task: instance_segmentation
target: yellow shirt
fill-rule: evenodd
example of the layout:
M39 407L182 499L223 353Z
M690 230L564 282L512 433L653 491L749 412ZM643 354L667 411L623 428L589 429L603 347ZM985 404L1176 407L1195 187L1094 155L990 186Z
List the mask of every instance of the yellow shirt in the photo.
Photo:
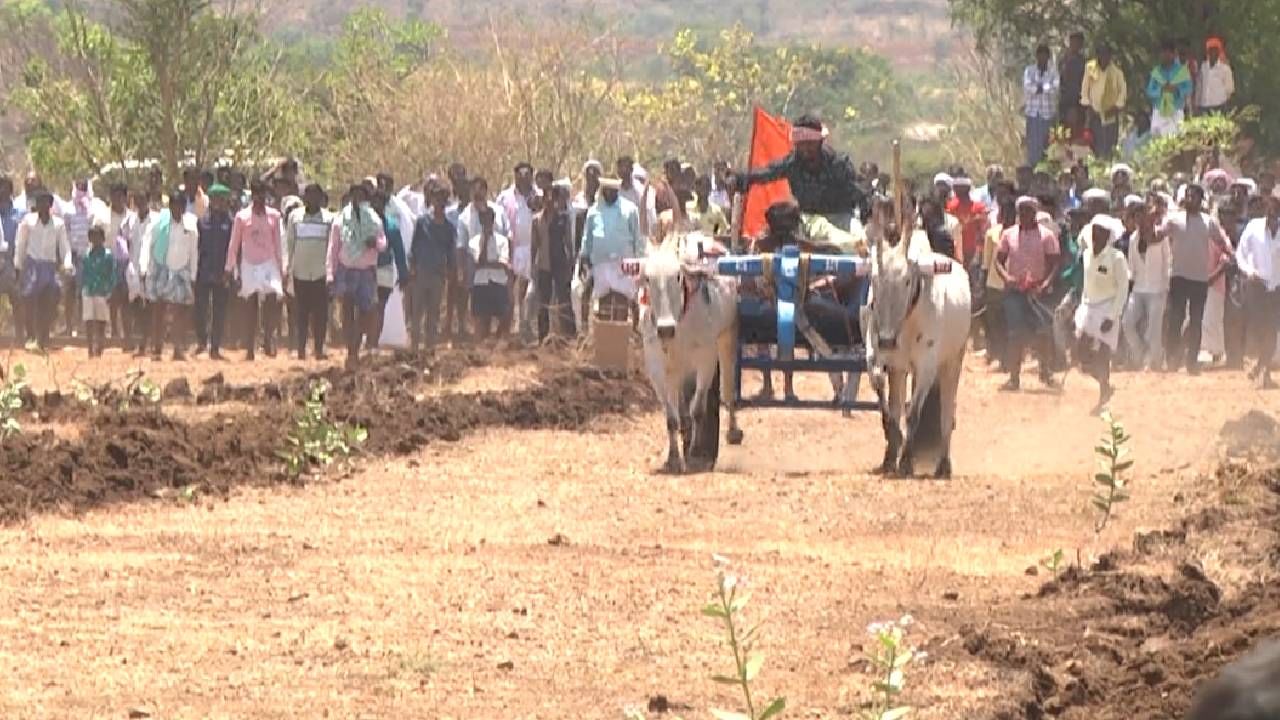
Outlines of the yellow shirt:
M689 201L686 205L686 214L691 224L699 231L709 236L729 234L730 228L724 210L714 203L709 203L707 211L699 211L696 201Z
M1119 111L1124 107L1127 97L1127 87L1123 73L1113 61L1105 70L1101 69L1096 59L1087 64L1082 85L1080 104L1093 109L1101 115L1104 124L1114 124L1119 119Z

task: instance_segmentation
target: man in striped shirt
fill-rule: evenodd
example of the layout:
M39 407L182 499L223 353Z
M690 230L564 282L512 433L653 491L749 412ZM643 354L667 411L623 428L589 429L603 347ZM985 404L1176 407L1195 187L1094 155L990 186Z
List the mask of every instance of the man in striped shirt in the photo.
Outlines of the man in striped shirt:
M324 348L328 329L329 303L325 274L329 240L333 223L333 215L323 206L328 202L323 188L317 184L309 184L303 192L303 207L292 212L287 225L286 282L293 299L291 317L294 321L295 349L299 360L305 359L308 333L312 339L314 359L326 360Z

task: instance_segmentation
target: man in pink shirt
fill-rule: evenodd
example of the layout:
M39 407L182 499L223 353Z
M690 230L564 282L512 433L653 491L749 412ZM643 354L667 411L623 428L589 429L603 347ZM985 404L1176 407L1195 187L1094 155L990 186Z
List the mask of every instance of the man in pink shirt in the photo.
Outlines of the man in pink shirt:
M259 330L262 325L264 350L268 357L276 357L275 341L281 313L280 301L284 294L283 284L284 268L282 245L282 224L280 212L267 205L267 187L262 181L254 181L251 187L251 205L235 215L225 270L229 279L239 274L240 296L248 301L251 328L246 360L254 360Z
M356 184L349 188L347 202L332 223L326 266L326 278L332 297L342 301L343 328L347 347L346 369L353 370L357 366L361 339L375 324L378 305L376 267L378 254L386 248L387 242L383 223L370 207L368 189L363 185Z
M1008 335L1008 367L1011 379L1000 389L1006 391L1020 390L1020 371L1024 349L1029 342L1035 341L1040 360L1039 375L1041 382L1048 387L1056 387L1050 369L1053 355L1052 338L1045 330L1051 321L1051 313L1039 299L1049 291L1058 266L1059 248L1056 235L1037 221L1038 203L1034 198L1024 196L1016 201L1018 224L1002 232L994 267L1005 285L1002 303Z

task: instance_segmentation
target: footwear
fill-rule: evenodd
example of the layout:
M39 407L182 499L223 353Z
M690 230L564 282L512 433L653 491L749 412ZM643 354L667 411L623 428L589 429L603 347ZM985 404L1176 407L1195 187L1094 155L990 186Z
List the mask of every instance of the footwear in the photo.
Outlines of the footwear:
M999 387L999 391L1004 392L1016 392L1020 390L1020 380L1017 376L1012 377Z

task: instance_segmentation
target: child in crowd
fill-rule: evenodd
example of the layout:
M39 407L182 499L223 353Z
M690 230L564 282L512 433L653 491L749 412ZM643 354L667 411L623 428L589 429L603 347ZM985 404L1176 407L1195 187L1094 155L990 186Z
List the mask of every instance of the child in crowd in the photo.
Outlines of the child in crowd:
M508 317L509 297L508 288L511 280L510 247L508 238L494 231L495 214L490 206L482 206L479 210L481 231L472 238L469 244L470 255L475 263L475 270L471 292L473 317L481 340L488 337L496 321L498 337L504 337L508 329L504 319Z
M95 223L88 231L89 248L82 262L81 293L82 319L85 324L90 358L100 357L104 351L106 329L111 317L110 299L116 287L117 271L114 253L106 247L104 226Z

